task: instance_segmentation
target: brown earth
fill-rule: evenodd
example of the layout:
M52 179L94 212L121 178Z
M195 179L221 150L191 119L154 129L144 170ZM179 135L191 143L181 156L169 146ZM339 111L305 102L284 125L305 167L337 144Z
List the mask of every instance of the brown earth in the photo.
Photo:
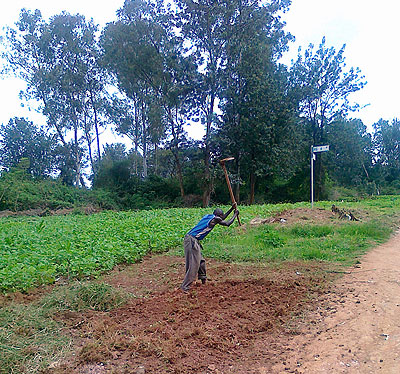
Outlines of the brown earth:
M362 258L359 265L351 269L340 279L335 282L335 291L321 296L318 301L317 307L309 318L316 321L316 328L306 329L289 343L295 353L289 357L287 365L292 369L298 361L301 365L297 373L385 373L396 374L400 372L400 231L392 239L370 252ZM273 365L272 373L279 373L283 371L282 365Z
M103 210L90 204L89 205L76 208L62 208L56 209L42 208L38 208L26 210L19 211L1 210L0 213L0 218L11 217L21 217L28 216L32 217L39 216L39 217L48 216L67 215L78 212L82 214L88 214L86 215L97 213Z
M68 362L52 364L52 373L182 373L258 373L272 370L273 366L282 362L291 349L287 344L299 330L294 324L310 307L310 302L324 292L323 284L334 274L319 263L313 264L289 263L280 268L267 266L227 264L208 260L208 272L212 278L206 285L196 284L187 295L177 288L183 277L184 263L182 258L161 255L145 259L142 263L115 271L104 280L131 293L136 296L125 306L107 313L91 312L84 315L70 312L59 317L65 321L76 343L76 356Z

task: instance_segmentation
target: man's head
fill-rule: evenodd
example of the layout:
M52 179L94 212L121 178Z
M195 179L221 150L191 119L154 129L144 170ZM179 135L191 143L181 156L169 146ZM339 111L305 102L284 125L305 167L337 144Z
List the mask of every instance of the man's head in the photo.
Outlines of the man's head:
M216 208L213 213L216 216L223 218L224 216L224 211L223 213L222 209L218 208Z

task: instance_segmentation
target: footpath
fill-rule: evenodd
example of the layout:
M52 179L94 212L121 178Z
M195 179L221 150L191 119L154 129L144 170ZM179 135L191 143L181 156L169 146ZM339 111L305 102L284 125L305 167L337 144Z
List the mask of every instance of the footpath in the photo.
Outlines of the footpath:
M309 326L304 333L295 337L290 345L292 353L285 364L276 366L273 372L311 373L358 373L362 374L373 373L395 374L400 373L400 231L388 241L371 251L362 258L359 264L352 268L342 277L336 283L331 293L326 295L320 306L313 313L314 326Z

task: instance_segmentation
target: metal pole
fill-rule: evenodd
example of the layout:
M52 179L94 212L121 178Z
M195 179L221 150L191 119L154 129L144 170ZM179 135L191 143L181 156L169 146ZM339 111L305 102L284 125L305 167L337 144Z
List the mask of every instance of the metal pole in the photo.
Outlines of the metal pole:
M311 146L311 208L313 208L314 196L313 190L314 188L313 183L314 175L313 164L314 159L313 146Z

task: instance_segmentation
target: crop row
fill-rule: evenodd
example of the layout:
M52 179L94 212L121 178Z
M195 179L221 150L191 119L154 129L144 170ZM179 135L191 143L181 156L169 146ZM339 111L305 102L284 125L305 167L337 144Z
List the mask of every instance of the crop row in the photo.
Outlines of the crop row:
M137 262L149 252L161 252L181 246L184 234L200 219L203 214L210 213L210 209L166 209L135 212L105 212L89 216L83 215L13 218L0 218L0 292L28 289L38 285L53 283L59 276L77 278L97 275L113 268L116 264ZM297 204L263 205L241 208L242 221L246 223L254 216L266 217L275 212L296 207L309 207L304 203ZM391 209L391 214L398 210L399 198L380 198L379 201L366 201L363 206L386 215ZM321 206L328 208L330 203L322 203Z

